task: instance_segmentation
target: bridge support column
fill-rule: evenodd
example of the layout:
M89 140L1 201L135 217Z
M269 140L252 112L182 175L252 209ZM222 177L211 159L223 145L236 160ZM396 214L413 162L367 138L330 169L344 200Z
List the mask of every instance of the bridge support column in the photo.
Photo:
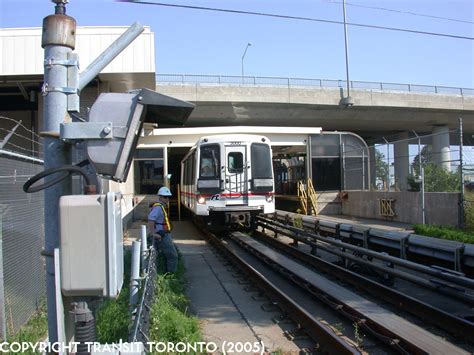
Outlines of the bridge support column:
M409 133L405 132L400 135L400 141L394 143L394 164L395 184L397 188L401 191L407 191L408 189L407 179L409 172L409 155L408 134Z
M435 126L432 131L432 156L431 161L441 167L449 171L451 166L450 159L450 143L449 130L447 126Z

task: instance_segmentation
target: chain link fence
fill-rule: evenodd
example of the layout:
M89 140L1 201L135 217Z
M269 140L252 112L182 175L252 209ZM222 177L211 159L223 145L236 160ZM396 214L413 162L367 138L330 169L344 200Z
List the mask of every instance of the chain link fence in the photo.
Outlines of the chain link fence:
M371 172L371 190L386 191L421 191L423 186L425 192L461 192L462 171L461 166L462 162L459 129L449 130L443 128L430 134L423 134L411 131L392 136L382 137L375 142L369 143L368 153ZM464 159L467 154L463 154Z
M41 305L45 297L45 271L44 258L40 255L44 244L44 206L43 193L27 194L22 191L23 185L29 178L43 170L43 165L40 156L41 145L39 137L20 122L6 117L0 117L3 122L0 131L0 256L0 334L3 339L18 332L19 328L26 323Z

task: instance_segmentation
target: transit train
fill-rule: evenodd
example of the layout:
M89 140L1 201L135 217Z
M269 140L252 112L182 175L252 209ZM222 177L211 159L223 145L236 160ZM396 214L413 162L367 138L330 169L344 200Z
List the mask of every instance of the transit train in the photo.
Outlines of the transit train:
M223 227L234 228L238 226L248 228L253 227L256 215L260 213L270 214L275 211L273 170L272 163L272 152L269 139L265 136L245 134L222 134L201 137L185 156L181 162L181 172L180 191L181 203L195 215L203 218L209 226L218 228Z

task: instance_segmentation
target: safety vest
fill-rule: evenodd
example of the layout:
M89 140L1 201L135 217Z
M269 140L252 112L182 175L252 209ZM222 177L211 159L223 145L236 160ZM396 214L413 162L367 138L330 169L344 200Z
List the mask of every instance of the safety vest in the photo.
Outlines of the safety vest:
M159 202L157 202L152 205L152 208L156 207L160 207L163 213L163 223L157 222L155 222L155 226L157 224L162 225L162 229L166 232L168 232L172 231L172 225L169 219L166 207L167 206Z

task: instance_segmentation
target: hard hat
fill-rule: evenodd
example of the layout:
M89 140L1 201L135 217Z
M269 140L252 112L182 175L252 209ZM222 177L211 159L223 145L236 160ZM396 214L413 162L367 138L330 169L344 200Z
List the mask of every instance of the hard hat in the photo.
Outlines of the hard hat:
M157 194L161 196L172 196L172 194L169 188L164 186L159 189Z

